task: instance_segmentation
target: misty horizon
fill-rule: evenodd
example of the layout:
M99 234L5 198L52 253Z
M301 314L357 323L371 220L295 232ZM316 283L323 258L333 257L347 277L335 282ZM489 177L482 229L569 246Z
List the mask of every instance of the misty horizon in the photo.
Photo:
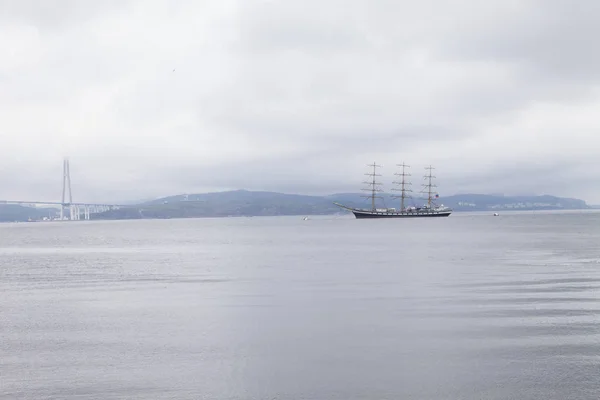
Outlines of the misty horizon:
M370 196L358 191L319 193L285 192L265 190L253 190L240 188L242 189L230 189L207 192L189 192L170 194L162 196L132 200L127 200L117 204L139 204L144 202L160 200L174 197L195 196L199 196L211 194L221 194L239 192L270 193L296 196L332 197L343 195L360 195L366 197ZM457 193L445 194L444 196L440 195L437 201L443 202L444 198L460 196L483 196L511 198L526 197L541 197L548 196L560 198L581 200L585 202L589 205L596 205L589 202L585 199L571 198L548 193L538 194L516 193L512 194L508 193L481 193L467 192ZM399 196L395 192L385 190L378 195L392 196ZM427 199L426 195L420 194L418 196L413 194L412 199L416 200Z
M361 194L361 186L357 185L355 189L337 191L333 191L325 189L318 191L296 191L292 188L289 190L278 190L255 188L234 187L228 188L216 188L202 192L186 191L175 193L165 193L154 196L122 198L109 199L100 203L107 204L135 204L172 197L191 195L199 195L215 193L223 193L240 191L255 192L276 193L292 195L317 196L330 196L344 194ZM436 190L432 193L438 193L441 201L445 197L467 195L479 195L503 197L531 197L550 196L564 198L570 198L582 200L588 204L592 204L587 199L569 196L561 196L560 194L552 193L516 192L491 192L459 191L441 194L439 190ZM2 198L3 201L38 201L57 202L61 200L61 191L53 197L47 198ZM393 196L397 195L390 189L395 185L382 183L381 188L383 194ZM89 199L84 199L78 198L76 191L73 200L76 203L94 203ZM425 194L417 191L417 195L413 193L412 197L416 199L426 198ZM62 182L58 182L58 187L62 190ZM73 187L77 187L76 183Z

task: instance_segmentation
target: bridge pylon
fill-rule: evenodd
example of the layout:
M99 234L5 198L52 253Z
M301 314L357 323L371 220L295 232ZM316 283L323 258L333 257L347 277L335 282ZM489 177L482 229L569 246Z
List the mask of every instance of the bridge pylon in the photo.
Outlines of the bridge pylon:
M64 220L65 215L65 211L68 207L69 211L69 219L74 221L75 217L76 211L72 204L72 194L70 172L70 168L69 159L65 158L63 161L63 177L62 192L61 211L60 216L61 220ZM68 196L66 195L68 190Z

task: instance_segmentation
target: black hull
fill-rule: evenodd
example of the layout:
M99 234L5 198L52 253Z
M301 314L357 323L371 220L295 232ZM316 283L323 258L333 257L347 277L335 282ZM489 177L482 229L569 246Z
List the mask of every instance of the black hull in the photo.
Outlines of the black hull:
M432 212L428 213L424 212L413 212L397 213L371 212L359 211L351 210L357 219L372 219L395 218L423 218L444 217L448 217L451 213L451 211Z
M334 204L353 213L357 219L374 219L397 218L423 218L444 217L448 217L452 212L452 210L448 208L443 208L439 210L429 209L422 209L411 211L397 212L399 211L387 211L383 210L379 211L375 211L351 208L334 202Z

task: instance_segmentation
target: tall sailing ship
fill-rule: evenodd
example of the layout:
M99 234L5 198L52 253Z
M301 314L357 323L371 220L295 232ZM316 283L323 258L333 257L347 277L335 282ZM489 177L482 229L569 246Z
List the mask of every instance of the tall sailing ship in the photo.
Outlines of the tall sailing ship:
M406 170L409 166L404 163L397 165L402 168L400 173L394 174L402 178L398 181L393 182L401 187L391 189L402 193L398 196L392 196L400 199L400 209L392 208L376 208L376 199L383 199L377 194L382 192L381 183L375 179L381 175L377 173L377 168L382 167L374 162L368 166L373 168L373 172L364 174L371 177L369 181L363 182L370 186L364 190L371 193L362 197L371 199L371 209L363 209L348 207L338 203L333 204L352 212L357 219L368 218L413 218L436 217L448 217L452 211L450 208L435 204L434 199L438 199L439 195L432 190L437 186L432 183L432 179L435 178L432 174L433 166L426 167L428 174L423 178L427 181L423 186L424 188L422 192L427 194L427 203L421 207L411 206L406 206L407 199L412 198L408 195L411 191L408 187L412 184L405 179L411 175L406 173Z

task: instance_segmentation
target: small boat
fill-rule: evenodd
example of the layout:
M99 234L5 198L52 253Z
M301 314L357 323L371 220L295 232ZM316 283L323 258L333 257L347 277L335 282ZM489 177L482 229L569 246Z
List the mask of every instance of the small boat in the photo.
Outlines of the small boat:
M405 168L409 166L401 163L402 172L395 174L402 177L401 182L393 182L400 185L400 189L392 189L401 191L401 196L393 196L401 199L400 209L392 208L377 208L375 198L381 198L375 194L382 191L380 188L380 183L376 182L376 177L381 175L376 174L376 168L382 167L374 163L367 166L373 167L373 172L364 174L373 178L367 183L370 187L364 190L371 192L369 195L363 196L371 199L371 209L363 209L346 206L338 203L333 203L337 206L352 212L357 219L394 218L418 218L447 217L452 213L452 209L444 206L435 204L434 199L439 199L439 194L433 192L432 188L436 186L431 183L433 178L432 171L434 168L430 166L425 168L430 172L425 177L428 183L423 185L427 190L427 204L421 207L406 207L405 203L410 191L407 187L411 184L404 179L410 174L405 173Z

